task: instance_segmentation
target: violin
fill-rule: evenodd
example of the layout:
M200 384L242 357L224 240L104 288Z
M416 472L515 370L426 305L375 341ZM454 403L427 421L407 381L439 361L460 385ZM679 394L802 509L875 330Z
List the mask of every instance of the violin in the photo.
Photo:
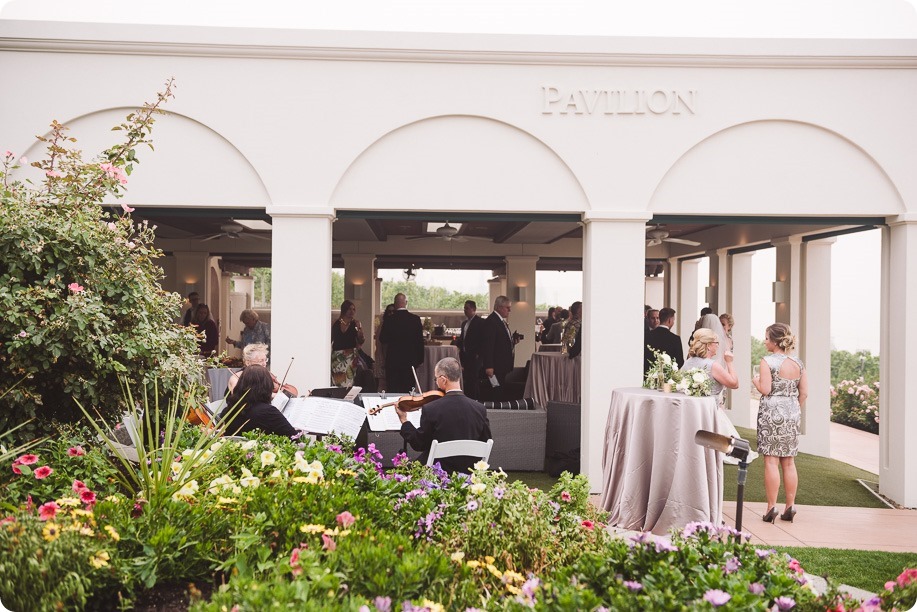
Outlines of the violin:
M274 385L273 394L282 392L290 398L298 397L299 393L297 388L291 384L285 384L285 380L288 375L295 358L291 357L290 363L284 375L283 380L278 382L276 377L272 374L271 375Z
M402 396L392 402L368 409L368 415L376 415L385 408L391 406L395 406L405 412L411 412L419 409L431 402L444 397L445 393L439 390L431 390L418 395L410 395Z

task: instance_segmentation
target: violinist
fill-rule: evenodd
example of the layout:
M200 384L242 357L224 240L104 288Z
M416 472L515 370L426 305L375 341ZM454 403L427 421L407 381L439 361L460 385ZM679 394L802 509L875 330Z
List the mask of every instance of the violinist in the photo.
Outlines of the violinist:
M434 370L436 386L444 392L443 398L424 404L418 429L407 419L407 413L399 404L395 403L395 410L402 424L400 432L406 443L422 453L417 460L425 464L433 439L442 442L456 440L473 440L486 441L492 437L486 410L481 403L465 396L461 388L460 382L462 371L458 359L447 357L437 363ZM441 467L448 472L467 472L479 458L457 456L440 460Z
M243 370L233 373L228 382L227 391L232 393L241 375L245 368L255 365L262 366L266 368L268 363L268 345L259 343L257 344L249 344L243 350ZM273 390L272 397L282 390L288 397L295 397L299 395L298 390L292 384L284 384L271 372L271 377L273 381Z

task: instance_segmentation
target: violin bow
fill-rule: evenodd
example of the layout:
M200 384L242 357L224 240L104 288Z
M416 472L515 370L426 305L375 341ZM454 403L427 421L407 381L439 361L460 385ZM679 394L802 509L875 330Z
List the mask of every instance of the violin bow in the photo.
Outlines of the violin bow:
M283 378L281 381L279 386L280 390L282 390L286 379L292 366L295 357L291 357L290 362L287 369L286 370Z
M423 393L421 385L420 385L416 370L414 366L411 366L412 371L416 386L417 386L417 391L419 395L423 395Z

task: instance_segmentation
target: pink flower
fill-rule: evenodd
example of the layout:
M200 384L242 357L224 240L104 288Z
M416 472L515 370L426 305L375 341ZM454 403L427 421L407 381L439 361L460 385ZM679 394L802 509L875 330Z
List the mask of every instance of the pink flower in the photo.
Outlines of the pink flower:
M24 338L28 336L27 332L23 330L18 333L19 337Z
M299 576L304 570L299 566L300 548L295 548L292 552L289 562L294 576Z
M35 469L34 474L36 479L43 479L49 476L53 473L53 469L46 465Z
M803 573L803 570L797 559L791 559L788 564L789 568L793 570L794 572L799 573Z
M594 525L593 521L588 520L584 520L581 522L581 526L582 526L588 530L593 530L594 526Z
M39 507L39 516L40 520L45 521L49 520L55 517L60 508L55 502L47 502Z
M72 484L72 488L73 492L78 493L89 488L81 481L75 479Z
M21 470L18 466L21 464L18 459L12 463L12 470L15 474L19 475L23 474Z
M108 229L113 231L117 230L117 225L113 222L109 222L107 225Z
M125 203L121 202L121 206L125 213L130 213L134 212L135 208L131 207Z
M38 460L38 456L33 454L26 454L19 457L16 461L16 463L24 465L30 465L36 463Z
M68 289L74 293L80 293L84 291L84 287L75 282L72 283L68 285Z
M903 588L916 581L917 581L917 568L910 568L903 571L897 578L897 583L899 587Z
M45 173L47 177L52 178L58 178L62 177L62 174L54 170L47 170Z
M731 599L731 595L718 589L709 589L702 598L709 603L715 608L726 604Z
M322 533L323 546L322 546L323 550L334 551L336 548L336 544L332 538L326 534Z
M345 511L336 516L336 520L338 524L345 528L347 528L355 522L355 518L349 511Z
M19 161L19 162L21 165L25 165L29 163L29 161L27 157L26 156L22 156Z
M68 456L82 456L86 454L82 446L77 446L68 448Z
M884 586L885 590L892 591L893 591L896 585L895 581L887 581Z
M117 179L119 183L123 185L127 183L127 177L122 169L110 163L101 163L100 167L108 177Z
M80 493L80 498L83 503L89 505L94 505L96 502L96 494L88 489L83 489Z
M6 150L5 153L5 157L10 158L14 157L14 153L9 150Z
M569 492L565 491L561 492L561 497L562 501L568 502L571 500L571 496Z

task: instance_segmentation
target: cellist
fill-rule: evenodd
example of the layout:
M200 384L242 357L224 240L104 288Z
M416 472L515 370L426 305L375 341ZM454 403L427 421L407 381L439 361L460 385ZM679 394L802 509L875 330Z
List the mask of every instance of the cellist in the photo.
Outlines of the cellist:
M437 363L434 370L436 386L444 392L443 397L424 405L420 420L420 427L416 428L408 419L407 412L396 403L395 410L402 425L400 432L406 443L422 453L417 460L425 464L433 440L440 442L456 440L473 440L486 441L492 437L486 410L481 403L465 396L460 385L462 370L458 360L452 357L446 357ZM479 458L459 456L440 459L442 469L451 472L467 472Z

